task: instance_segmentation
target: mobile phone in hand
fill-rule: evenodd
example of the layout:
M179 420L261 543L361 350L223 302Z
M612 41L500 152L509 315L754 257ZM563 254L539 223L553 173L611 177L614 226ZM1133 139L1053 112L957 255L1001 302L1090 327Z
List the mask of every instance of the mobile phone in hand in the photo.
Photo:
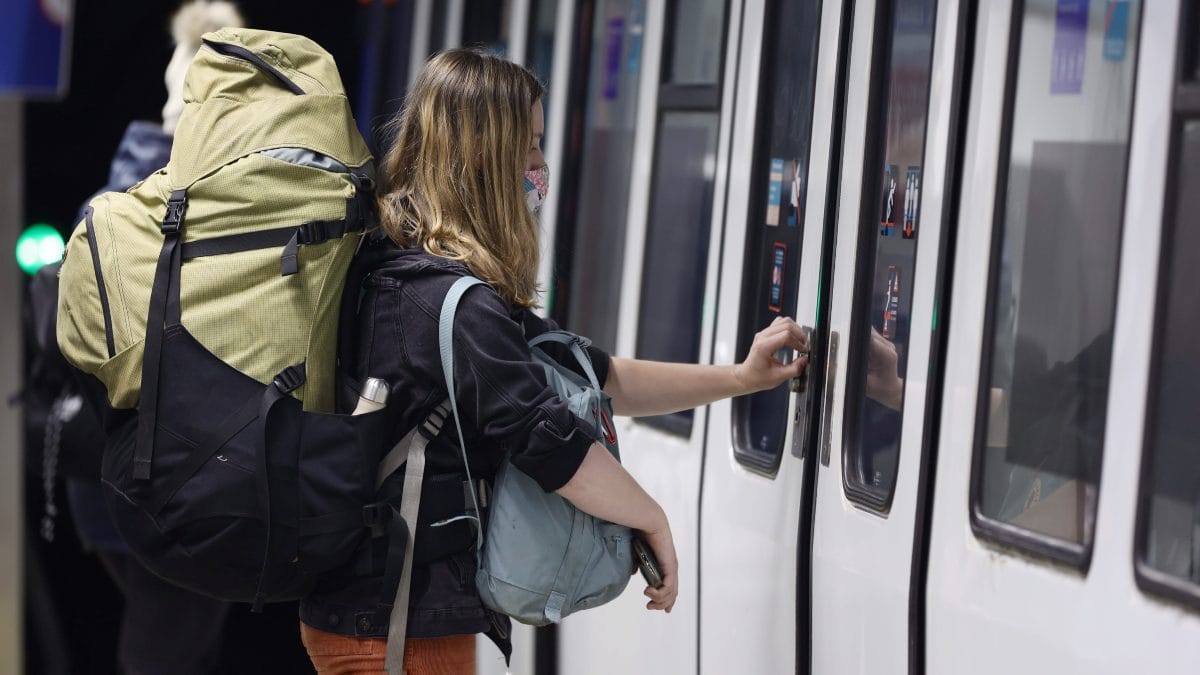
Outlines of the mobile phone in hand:
M663 578L655 554L649 545L641 537L635 537L632 544L634 556L639 569L646 582L650 587L659 588L663 586Z

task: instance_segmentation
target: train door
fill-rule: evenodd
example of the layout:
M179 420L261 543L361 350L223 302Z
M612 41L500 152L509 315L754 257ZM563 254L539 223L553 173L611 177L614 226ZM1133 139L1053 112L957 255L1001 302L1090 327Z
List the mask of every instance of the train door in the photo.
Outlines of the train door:
M952 196L946 192L955 142L955 99L963 73L958 59L963 38L960 21L965 4L951 0L880 0L855 3L848 73L870 73L868 78L851 77L846 99L841 188L835 213L825 213L824 221L835 225L828 296L827 379L818 434L811 559L811 663L813 672L909 672L912 640L920 638L920 583L914 584L914 546L925 523L926 424L941 402L927 384L940 376L934 346L938 331L937 305L945 260L939 251L948 234L944 213Z
M1193 2L1029 0L980 4L975 57L979 73L970 99L971 131L964 162L973 180L964 182L953 288L954 332L949 342L928 578L927 665L930 673L1090 672L1196 672L1200 667L1200 619L1195 612L1200 551L1197 532L1196 380L1194 255L1173 246L1196 241L1189 209L1196 204L1196 14Z
M739 99L759 102L759 131L734 142L751 168L740 182L732 177L728 219L748 223L727 230L715 359L727 362L742 356L754 333L782 312L813 328L813 351L808 376L790 387L712 406L702 502L701 568L704 575L701 628L701 672L809 672L903 671L908 658L909 587L927 400L934 303L944 259L938 255L957 80L960 3L949 0L842 2L765 3L757 16L747 4L742 62L747 90ZM931 97L932 69L944 73Z
M827 190L835 112L840 46L841 2L751 1L744 4L738 60L735 122L713 350L715 363L731 363L743 358L755 334L780 315L796 316L801 323L812 327L820 266L823 230L821 217L812 215ZM799 607L807 605L805 579L798 584L797 561L807 556L806 538L800 535L806 501L805 474L808 445L792 424L797 395L785 384L777 389L710 405L703 475L699 544L701 582L699 664L700 673L785 673L806 671L807 657L797 664ZM811 407L804 404L820 380L809 376L799 407L801 417L811 416Z

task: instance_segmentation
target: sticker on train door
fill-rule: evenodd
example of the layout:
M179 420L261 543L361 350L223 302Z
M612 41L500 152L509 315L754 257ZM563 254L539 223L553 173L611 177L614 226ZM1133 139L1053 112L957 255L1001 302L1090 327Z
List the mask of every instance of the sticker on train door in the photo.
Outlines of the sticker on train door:
M768 186L767 205L764 223L768 226L778 226L780 222L780 215L782 199L782 190L784 159L771 158L770 171L768 179Z
M787 245L779 242L774 242L772 253L772 264L769 293L768 309L775 312L782 312Z
M917 211L921 176L921 169L917 166L908 166L907 171L905 188L902 233L903 239L914 239L916 232Z
M791 227L798 226L800 219L800 208L802 171L799 159L794 159L790 161L790 191L786 214L784 219L787 225Z
M1054 38L1052 51L1050 93L1053 95L1080 94L1082 90L1086 52L1086 43L1089 0L1058 0L1056 9Z
M887 278L882 318L882 324L880 332L884 338L891 340L895 339L896 327L900 294L900 271L896 265L888 265Z
M603 95L606 100L616 100L619 96L620 67L621 63L624 37L624 19L618 16L610 19L608 23L607 46Z
M880 220L880 236L891 236L895 228L895 202L898 168L896 164L886 164L882 183L883 191L881 200L882 206Z
M1115 61L1125 60L1130 5L1129 0L1108 0L1106 9L1105 28L1103 47L1103 55L1106 60Z

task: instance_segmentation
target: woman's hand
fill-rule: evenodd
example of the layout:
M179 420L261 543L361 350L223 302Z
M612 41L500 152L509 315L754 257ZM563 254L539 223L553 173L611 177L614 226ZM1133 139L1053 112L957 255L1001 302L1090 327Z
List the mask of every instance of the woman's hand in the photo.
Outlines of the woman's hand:
M866 395L893 410L900 410L903 399L904 381L898 376L898 352L895 344L885 338L872 326L868 351L868 363L866 383Z
M678 562L669 525L664 516L660 527L653 530L641 530L642 537L654 552L662 578L662 585L657 588L647 586L643 593L651 600L645 605L648 610L664 610L669 614L674 605L678 594Z
M735 376L746 394L773 388L786 381L800 376L808 362L809 343L807 333L791 318L779 316L769 326L756 334L746 359L735 367ZM784 348L791 348L798 354L790 363L784 363L778 356Z

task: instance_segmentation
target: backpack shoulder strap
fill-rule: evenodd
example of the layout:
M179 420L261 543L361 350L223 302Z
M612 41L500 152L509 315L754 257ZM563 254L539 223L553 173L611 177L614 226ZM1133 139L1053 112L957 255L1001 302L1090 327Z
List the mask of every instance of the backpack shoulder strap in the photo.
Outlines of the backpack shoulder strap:
M429 442L438 435L449 411L447 402L443 402L417 427L408 433L388 454L381 463L378 473L376 487L403 462L405 466L402 496L399 515L405 526L405 538L403 559L399 581L389 616L389 624L385 668L387 673L403 674L403 660L406 635L416 528L425 469L425 451Z
M591 360L583 348L589 345L590 341L583 337L567 331L550 331L537 336L528 342L529 347L533 348L546 343L553 343L567 346L578 363L593 389L601 391Z
M403 674L404 648L406 637L412 566L413 549L425 463L425 450L427 445L439 432L449 406L453 414L460 439L464 438L454 395L453 378L452 329L457 306L463 295L470 287L485 282L470 276L458 279L449 291L443 303L439 324L439 346L444 373L447 380L448 402L443 402L419 427L408 434L385 458L380 468L379 481L391 473L388 466L394 470L400 459L401 449L407 445L403 491L400 514L408 528L402 572L390 614L385 669L388 674ZM469 484L474 485L467 462L465 447L459 443ZM476 555L482 550L482 523L476 523L477 540ZM475 491L470 490L476 514L480 513Z

